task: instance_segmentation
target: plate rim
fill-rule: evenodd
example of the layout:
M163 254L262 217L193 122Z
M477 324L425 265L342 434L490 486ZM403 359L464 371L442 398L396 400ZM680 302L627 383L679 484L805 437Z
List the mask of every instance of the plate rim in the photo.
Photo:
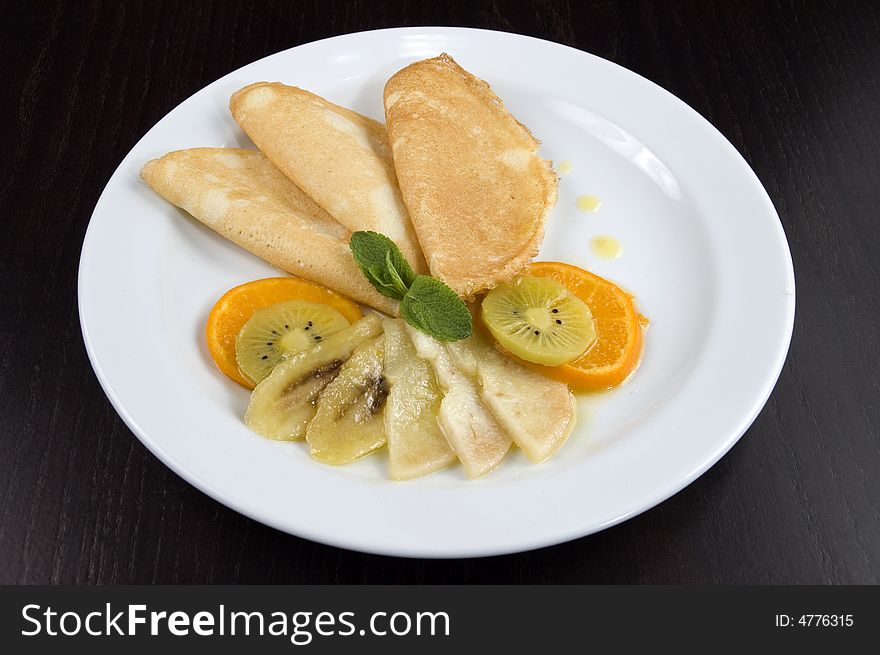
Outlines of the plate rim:
M574 47L527 35L479 28L432 26L420 26L367 30L337 35L301 44L272 53L232 70L200 88L163 115L129 150L119 163L102 191L89 220L81 250L77 282L77 305L82 335L89 360L101 387L114 409L132 432L164 465L203 493L241 514L286 533L336 547L368 553L403 557L444 558L483 557L521 552L562 543L595 533L634 517L670 498L689 485L711 468L735 445L756 419L768 401L783 369L790 347L795 320L796 288L791 250L779 215L763 184L743 156L723 134L702 115L674 94L641 75L614 62ZM524 537L505 546L473 544L469 547L432 549L430 545L418 548L397 548L388 544L380 545L369 540L337 534L332 538L307 526L297 526L296 531L272 514L245 507L234 498L204 481L169 455L138 423L122 402L101 365L84 316L84 263L94 240L94 220L109 188L113 185L128 159L168 115L207 89L244 68L305 46L379 33L411 34L439 32L464 34L477 37L481 34L501 35L512 40L525 39L600 60L626 75L635 76L671 100L677 107L709 128L741 168L772 214L774 229L782 244L783 263L792 298L786 309L782 336L772 368L750 414L741 418L739 430L731 431L729 437L689 475L661 485L664 489L650 501L612 519L586 529L575 529L532 538Z

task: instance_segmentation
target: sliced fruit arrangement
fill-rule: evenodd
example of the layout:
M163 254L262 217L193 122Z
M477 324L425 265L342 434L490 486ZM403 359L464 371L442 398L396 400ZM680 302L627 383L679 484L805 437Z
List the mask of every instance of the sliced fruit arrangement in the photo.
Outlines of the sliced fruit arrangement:
M514 443L536 464L553 455L568 438L576 419L576 407L570 388L596 390L618 385L637 367L641 353L643 323L631 296L607 280L567 264L544 262L531 265L527 275L495 288L473 312L480 315L485 328L457 341L443 341L400 319L384 319L373 313L362 317L356 305L317 286L289 278L276 278L238 286L220 299L209 321L209 345L217 363L232 379L256 382L245 417L246 424L259 434L274 440L306 439L314 460L339 466L361 458L388 444L390 478L401 480L414 478L448 467L458 459L468 477L480 477L498 466ZM231 369L230 351L237 365Z
M380 335L382 331L381 319L371 314L363 318L352 326L328 337L310 349L282 360L269 375L254 389L245 417L245 423L257 433L274 440L292 440L304 437L309 423L315 415L319 395L330 382L339 374L342 367L359 345Z
M320 304L334 309L352 324L363 316L357 304L339 294L316 284L295 277L274 277L249 282L230 289L219 299L210 312L206 326L206 339L209 351L216 365L227 377L248 388L254 388L254 382L240 370L236 353L236 341L243 327L257 310L285 301L296 300Z

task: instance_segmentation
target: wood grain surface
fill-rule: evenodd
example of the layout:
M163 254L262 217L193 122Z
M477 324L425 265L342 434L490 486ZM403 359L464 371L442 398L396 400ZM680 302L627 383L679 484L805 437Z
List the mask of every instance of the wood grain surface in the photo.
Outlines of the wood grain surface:
M880 583L880 400L878 330L880 290L880 5L876 2L714 2L394 0L351 2L115 2L109 1L5 2L0 11L0 300L0 583L422 583L426 582L747 583ZM657 508L612 529L568 544L514 556L456 561L405 560L352 553L282 534L220 506L166 469L133 437L106 400L90 368L81 338L76 306L76 277L80 247L92 209L112 172L133 144L162 116L202 86L248 62L300 43L352 31L417 24L474 26L530 34L578 47L628 67L673 92L715 124L745 156L773 198L789 238L797 277L797 316L791 353L771 400L741 442L702 478Z

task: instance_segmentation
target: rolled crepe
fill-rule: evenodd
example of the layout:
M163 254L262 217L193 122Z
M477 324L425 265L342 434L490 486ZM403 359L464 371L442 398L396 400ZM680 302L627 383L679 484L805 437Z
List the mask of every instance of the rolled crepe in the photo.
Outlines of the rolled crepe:
M400 193L385 129L381 123L339 106L307 91L277 83L260 82L246 87L235 93L230 100L231 114L260 150L270 161L337 221L352 230L372 230L382 233L396 243L417 272L427 272L423 256Z
M385 114L399 185L432 275L441 279L461 295L469 297L515 276L535 257L543 239L543 223L556 201L558 180L549 162L537 156L538 140L508 112L488 84L465 71L447 54L414 63L391 76L384 89Z
M229 240L284 271L315 282L389 314L397 314L397 302L378 293L360 271L349 249L350 231L331 217L277 169L259 151L225 148L198 148L172 152L145 164L140 176L159 194Z

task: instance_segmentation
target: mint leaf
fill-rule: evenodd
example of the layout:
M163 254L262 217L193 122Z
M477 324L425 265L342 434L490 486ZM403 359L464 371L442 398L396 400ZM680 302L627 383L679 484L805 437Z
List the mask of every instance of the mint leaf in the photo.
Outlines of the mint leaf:
M356 231L351 235L350 248L355 260L368 281L383 295L401 301L400 310L401 317L414 327L437 339L444 341L456 341L470 336L472 332L472 322L471 315L466 305L453 290L439 280L423 275L416 275L396 244L384 235L371 231Z
M466 305L451 288L439 280L423 275L418 275L403 298L400 307L400 314L403 319L421 331L441 341L456 341L470 336L472 332L472 317Z
M357 231L351 235L350 248L356 262L370 283L382 294L397 300L402 300L416 276L406 259L394 242L384 235L371 231Z
M397 292L405 295L409 285L403 281L392 260L391 250L386 252L386 269ZM404 263L408 266L408 262L404 261Z

